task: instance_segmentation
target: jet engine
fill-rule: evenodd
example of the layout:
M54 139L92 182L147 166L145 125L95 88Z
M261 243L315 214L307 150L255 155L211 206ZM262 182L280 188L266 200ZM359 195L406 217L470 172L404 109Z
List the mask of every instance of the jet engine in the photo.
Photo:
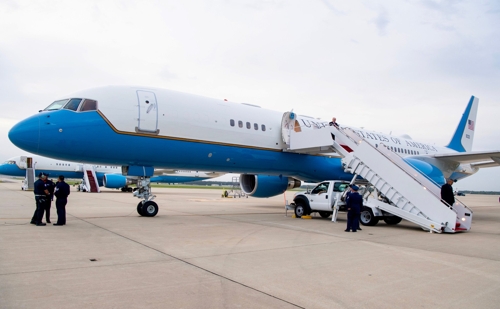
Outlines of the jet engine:
M134 182L130 180L125 176L117 174L106 174L104 175L103 176L103 183L104 187L116 189L121 188L133 183Z
M247 195L255 197L264 198L275 196L280 194L289 189L300 187L301 181L296 179L287 177L279 176L255 175L246 174L242 174L239 179L240 181L240 186L244 193Z

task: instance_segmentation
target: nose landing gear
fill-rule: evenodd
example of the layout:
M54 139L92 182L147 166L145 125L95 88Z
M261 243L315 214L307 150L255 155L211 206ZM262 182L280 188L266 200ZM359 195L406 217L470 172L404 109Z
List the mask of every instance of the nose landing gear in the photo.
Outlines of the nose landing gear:
M158 212L159 208L157 204L153 200L156 196L151 193L150 181L150 177L139 177L137 184L137 190L133 192L133 196L143 199L137 206L137 211L139 215L149 217L154 217Z

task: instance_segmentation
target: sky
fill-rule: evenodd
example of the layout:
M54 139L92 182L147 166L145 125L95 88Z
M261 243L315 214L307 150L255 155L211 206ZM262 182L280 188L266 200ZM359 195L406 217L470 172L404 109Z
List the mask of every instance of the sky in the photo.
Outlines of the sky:
M284 112L291 111L327 120L336 115L338 123L395 135L409 134L414 140L436 145L447 145L472 94L480 99L473 150L500 150L500 2L493 0L462 1L456 0L388 1L278 0L151 1L1 0L0 5L0 129L0 161L25 153L8 141L7 133L14 124L46 107L57 98L84 89L108 85L132 85L164 88L232 101L249 103ZM481 190L500 190L500 167L481 170L475 175L454 185L458 189Z

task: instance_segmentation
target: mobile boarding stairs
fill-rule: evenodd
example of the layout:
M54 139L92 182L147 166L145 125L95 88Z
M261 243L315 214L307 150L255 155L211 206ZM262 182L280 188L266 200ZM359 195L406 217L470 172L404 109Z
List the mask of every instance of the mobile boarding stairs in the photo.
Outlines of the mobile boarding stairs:
M297 132L293 129L287 130L289 135L286 151L311 154L322 154L335 152L342 157L342 163L345 171L362 177L388 199L389 203L384 202L372 197L368 197L367 203L374 205L379 209L412 222L431 232L442 233L454 233L460 231L467 231L471 229L472 211L458 200L454 205L449 205L442 201L440 195L440 187L409 165L397 154L388 149L384 144L380 143L376 146L369 143L350 129L338 129L332 126L317 129L305 130Z
M98 180L95 169L95 166L88 164L82 164L84 165L80 167L83 173L83 178L82 182L78 187L78 191L99 193L100 191Z

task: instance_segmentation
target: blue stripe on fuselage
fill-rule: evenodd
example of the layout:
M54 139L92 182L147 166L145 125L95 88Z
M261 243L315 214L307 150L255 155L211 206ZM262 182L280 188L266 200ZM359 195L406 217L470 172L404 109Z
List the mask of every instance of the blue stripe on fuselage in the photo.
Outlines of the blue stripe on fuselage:
M24 176L26 175L26 171L22 169L21 169L15 164L1 164L0 167L0 175L17 176Z
M83 160L90 163L117 165L141 165L163 168L199 170L240 173L290 176L309 181L321 181L327 179L351 179L352 175L344 172L339 158L332 158L284 152L277 150L272 150L253 148L243 145L223 145L212 142L190 141L160 136L148 136L125 132L116 132L97 111L79 113L63 110L40 113L40 136L44 137L44 142L35 149L23 149L45 156L72 161L79 161Z

